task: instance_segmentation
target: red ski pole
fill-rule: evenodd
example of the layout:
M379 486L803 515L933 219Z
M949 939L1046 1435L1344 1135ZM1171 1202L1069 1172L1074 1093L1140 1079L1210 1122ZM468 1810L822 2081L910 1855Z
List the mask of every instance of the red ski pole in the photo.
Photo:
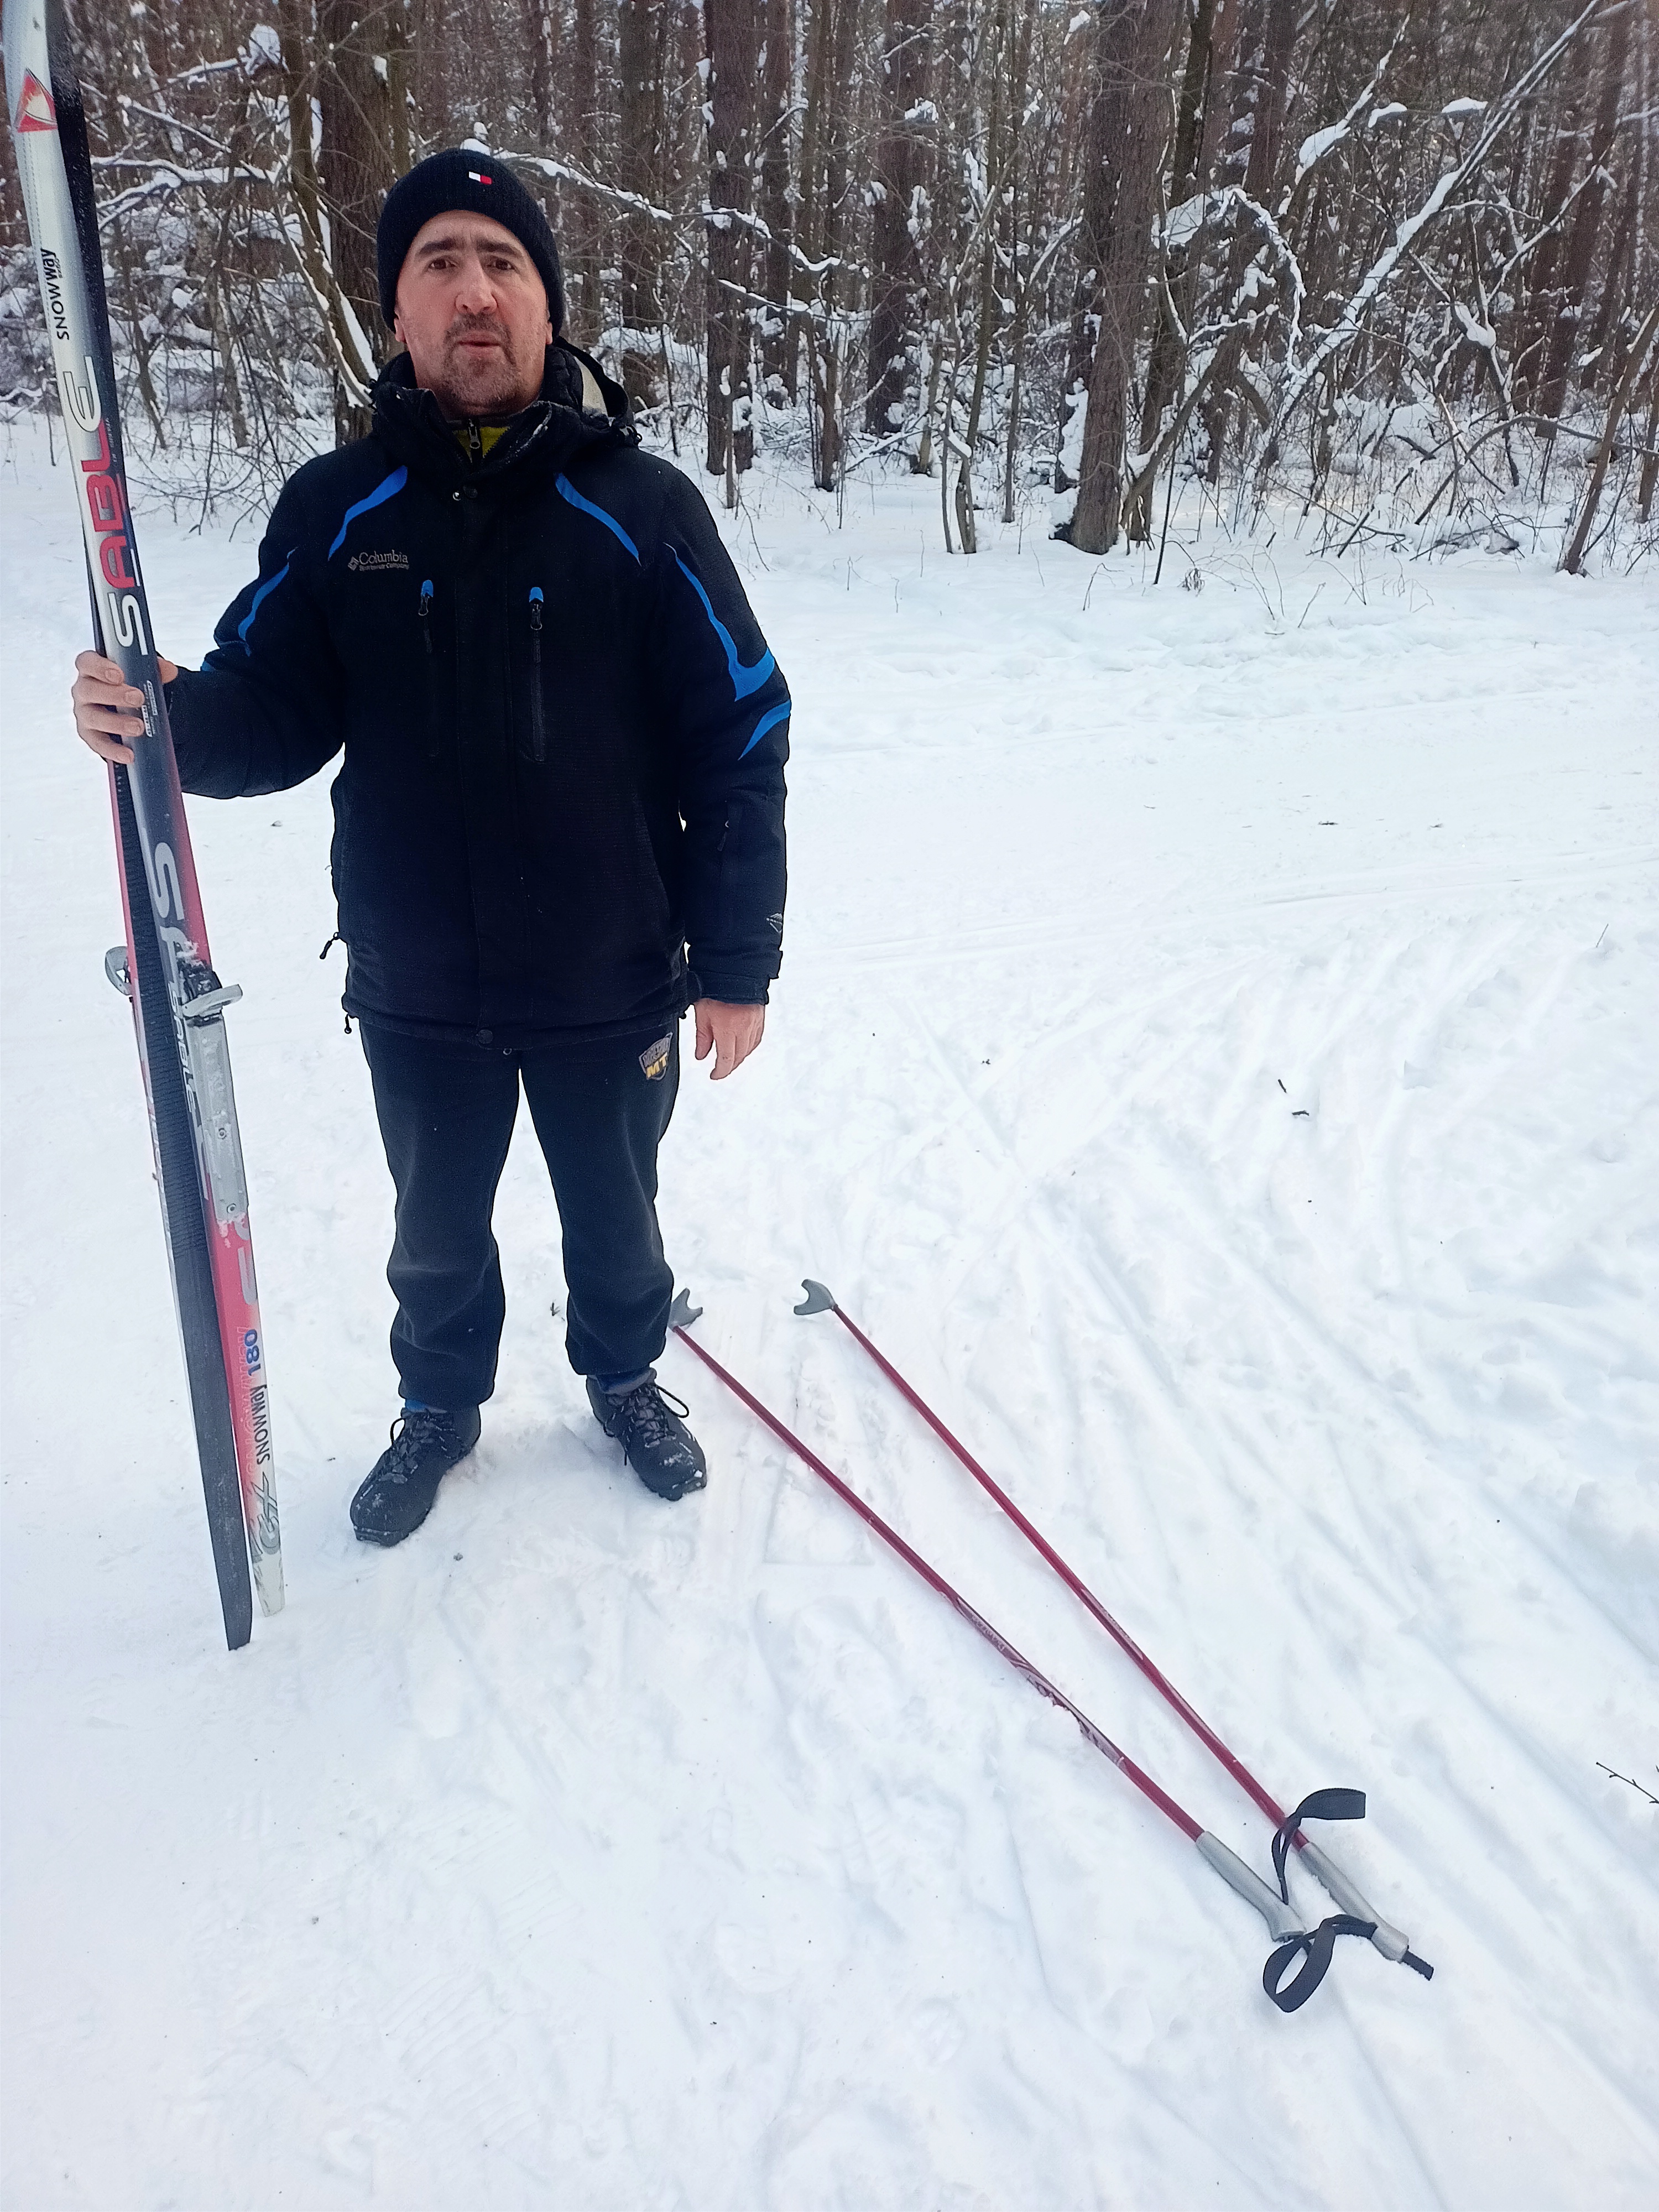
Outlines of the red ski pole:
M1383 1955L1426 1974L1431 1972L1410 1950L1407 1936L1383 1922L1330 1857L1295 1825L1302 1811L1318 1818L1312 1804L1288 1814L1124 1629L1088 1586L845 1310L825 1285L805 1278L802 1286L807 1296L793 1310L801 1316L832 1310L875 1364L1033 1546L1043 1559L1273 1825L1276 1832L1274 1858L1281 1871L1287 1845L1291 1844L1344 1912L1375 1923L1370 1939Z
M1307 1930L1286 1900L1180 1806L1066 1695L775 1414L690 1334L690 1326L700 1316L683 1290L676 1297L669 1321L676 1334L731 1392L1043 1697L1074 1720L1083 1735L1191 1842L1214 1871L1262 1917L1277 1944L1263 1970L1262 1988L1281 2011L1297 2010L1312 1995L1328 1970L1337 1935L1374 1936L1376 1923L1344 1911ZM1286 1986L1280 1986L1291 1962L1302 1955L1305 1963ZM1358 1796L1354 1792L1330 1792L1331 1798ZM1319 1817L1318 1808L1310 1802L1309 1817ZM1329 1817L1352 1816L1334 1808Z

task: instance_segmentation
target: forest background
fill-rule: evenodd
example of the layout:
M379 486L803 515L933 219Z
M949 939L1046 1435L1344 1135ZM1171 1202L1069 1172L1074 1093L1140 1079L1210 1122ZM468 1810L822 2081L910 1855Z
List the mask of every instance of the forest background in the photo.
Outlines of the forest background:
M70 5L98 163L109 295L131 419L174 495L259 511L298 459L366 427L368 389L392 346L375 305L374 227L386 187L426 150L465 141L487 149L539 195L562 246L571 334L624 380L647 437L708 471L712 495L736 507L757 453L771 448L834 495L871 465L935 478L945 544L972 554L984 515L1051 501L1048 526L1090 553L1156 539L1172 494L1208 495L1220 524L1247 529L1285 495L1339 547L1361 534L1401 550L1548 544L1565 566L1629 564L1653 547L1659 474L1659 0L145 0L122 10ZM0 245L0 408L47 410L45 342L8 138Z

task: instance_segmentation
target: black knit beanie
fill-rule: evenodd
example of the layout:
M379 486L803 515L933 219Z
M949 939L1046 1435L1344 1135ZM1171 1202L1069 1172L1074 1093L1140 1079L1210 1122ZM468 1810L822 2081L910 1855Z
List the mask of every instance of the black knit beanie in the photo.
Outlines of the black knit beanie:
M556 244L541 208L502 161L480 151L453 149L428 156L393 185L385 201L377 228L377 270L381 310L388 328L393 324L398 281L411 244L422 227L435 216L458 210L490 217L513 233L526 250L544 282L554 337L560 335L564 319L564 297Z

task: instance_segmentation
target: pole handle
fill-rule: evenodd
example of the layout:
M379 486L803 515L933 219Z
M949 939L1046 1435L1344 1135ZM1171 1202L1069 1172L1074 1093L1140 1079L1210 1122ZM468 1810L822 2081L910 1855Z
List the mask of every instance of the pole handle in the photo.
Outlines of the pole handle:
M1407 1936L1382 1920L1355 1885L1316 1843L1306 1842L1298 1855L1299 1862L1310 1870L1344 1913L1375 1923L1370 1941L1383 1956L1396 1964L1405 1960L1410 1947Z
M1202 1831L1196 1839L1197 1850L1224 1881L1261 1915L1276 1942L1292 1940L1304 1933L1303 1923L1294 1910L1282 1900L1276 1890L1212 1832Z

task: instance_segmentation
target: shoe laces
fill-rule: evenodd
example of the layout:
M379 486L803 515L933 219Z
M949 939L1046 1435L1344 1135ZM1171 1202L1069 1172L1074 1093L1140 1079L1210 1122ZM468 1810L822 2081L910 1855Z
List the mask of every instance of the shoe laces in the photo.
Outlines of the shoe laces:
M678 1414L683 1419L689 1415L689 1406L649 1379L628 1394L623 1402L631 1434L646 1446L655 1446L666 1442L678 1442L672 1415Z
M445 1441L449 1419L447 1413L438 1409L426 1408L398 1415L388 1430L392 1454L387 1473L392 1480L401 1483L429 1445Z

